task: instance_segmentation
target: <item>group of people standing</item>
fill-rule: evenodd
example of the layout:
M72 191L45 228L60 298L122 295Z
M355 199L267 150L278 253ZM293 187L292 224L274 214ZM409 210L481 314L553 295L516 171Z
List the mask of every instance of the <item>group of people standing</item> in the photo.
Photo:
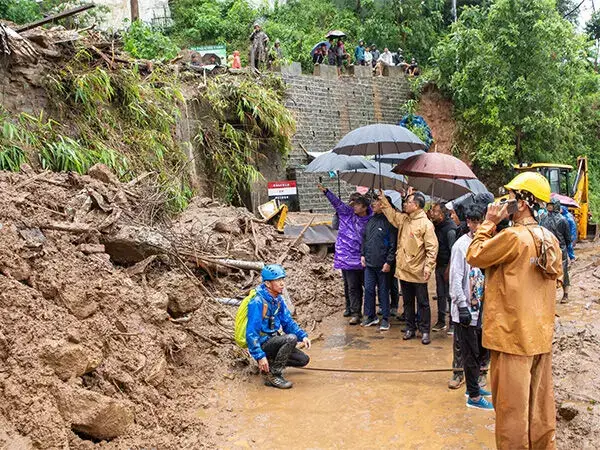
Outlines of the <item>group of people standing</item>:
M380 52L375 44L367 47L362 39L354 50L354 54L350 55L346 50L346 46L342 38L338 38L337 41L333 38L329 38L329 40L321 43L314 48L311 53L314 64L325 64L336 66L340 76L343 66L351 64L372 67L375 74L379 76L383 76L383 71L385 66L397 66L402 68L407 75L412 76L417 76L421 73L418 64L413 57L409 64L405 60L402 49L399 47L396 53L390 52L388 48L384 48L383 52Z
M458 211L453 204L434 204L428 212L424 211L426 200L422 193L409 190L403 201L403 211L396 210L385 196L353 196L347 205L322 185L318 185L335 209L339 222L333 268L341 269L345 287L347 312L351 325L361 324L366 327L379 324L382 331L389 329L391 287L395 278L399 280L403 301L405 324L403 340L415 339L418 330L424 345L431 343L430 331L448 330L454 334L454 366L457 370L449 387L459 388L466 381L466 406L483 410L496 410L496 441L498 448L554 448L555 414L551 363L556 287L562 285L569 240L560 212L560 206L550 202L550 185L539 173L524 172L508 183L509 199L502 203L494 203L491 195L474 195L468 207ZM428 283L435 276L439 319L431 329ZM548 205L548 220L562 224L550 230L540 226L540 213ZM486 380L482 373L486 368L490 360L491 391L485 390ZM379 300L382 317L380 322L375 312L375 297ZM556 229L564 234L564 246L554 234Z

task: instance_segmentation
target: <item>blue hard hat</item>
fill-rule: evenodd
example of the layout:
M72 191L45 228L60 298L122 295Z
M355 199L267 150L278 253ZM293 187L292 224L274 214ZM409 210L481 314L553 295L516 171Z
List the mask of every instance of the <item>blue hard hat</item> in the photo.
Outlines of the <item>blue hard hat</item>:
M271 281L287 277L286 276L285 268L278 264L271 264L269 265L265 265L261 272L262 280L265 281Z

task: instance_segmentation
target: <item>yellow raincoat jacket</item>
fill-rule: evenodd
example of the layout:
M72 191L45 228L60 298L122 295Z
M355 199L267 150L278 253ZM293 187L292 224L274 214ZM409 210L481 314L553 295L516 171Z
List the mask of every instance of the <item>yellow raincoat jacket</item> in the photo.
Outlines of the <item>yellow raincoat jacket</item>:
M409 215L395 210L386 202L383 202L383 211L389 222L398 229L398 234L395 277L401 280L416 283L427 283L424 277L425 268L429 268L430 274L434 273L438 248L438 244L433 225L423 210L417 210Z
M537 265L538 251L534 239L527 227L538 226L532 217L524 222L503 230L494 236L496 228L494 223L487 220L479 227L467 252L466 261L472 266L485 269L485 297L483 311L483 346L488 349L515 355L532 356L551 352L554 327L555 308L557 280L548 279ZM559 272L559 279L562 279L562 262L557 258L554 269ZM560 252L560 246L556 238L552 236L556 251Z

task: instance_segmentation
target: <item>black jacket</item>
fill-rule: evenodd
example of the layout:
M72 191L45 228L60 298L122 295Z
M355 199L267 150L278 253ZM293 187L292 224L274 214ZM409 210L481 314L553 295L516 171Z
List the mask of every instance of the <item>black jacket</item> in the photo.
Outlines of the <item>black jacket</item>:
M391 225L383 213L373 215L367 223L363 237L361 249L361 256L365 256L367 267L373 267L380 268L386 263L393 267L396 256L397 236L398 232L396 228Z
M563 259L567 251L567 248L571 242L571 236L568 221L558 212L552 211L542 218L540 225L548 229L556 236L559 241L561 249L563 253Z
M453 220L447 217L445 220L435 225L435 231L438 241L439 247L436 262L438 267L446 266L449 264L451 253L451 249L455 242L456 241L457 227Z

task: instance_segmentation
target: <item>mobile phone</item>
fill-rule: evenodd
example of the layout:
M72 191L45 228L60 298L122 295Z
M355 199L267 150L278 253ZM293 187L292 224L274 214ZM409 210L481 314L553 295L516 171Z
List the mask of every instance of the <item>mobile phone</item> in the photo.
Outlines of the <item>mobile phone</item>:
M511 200L506 199L502 199L500 203L502 204L507 203L508 205L507 210L508 214L513 214L517 212L518 210L518 203L516 199L509 199Z

